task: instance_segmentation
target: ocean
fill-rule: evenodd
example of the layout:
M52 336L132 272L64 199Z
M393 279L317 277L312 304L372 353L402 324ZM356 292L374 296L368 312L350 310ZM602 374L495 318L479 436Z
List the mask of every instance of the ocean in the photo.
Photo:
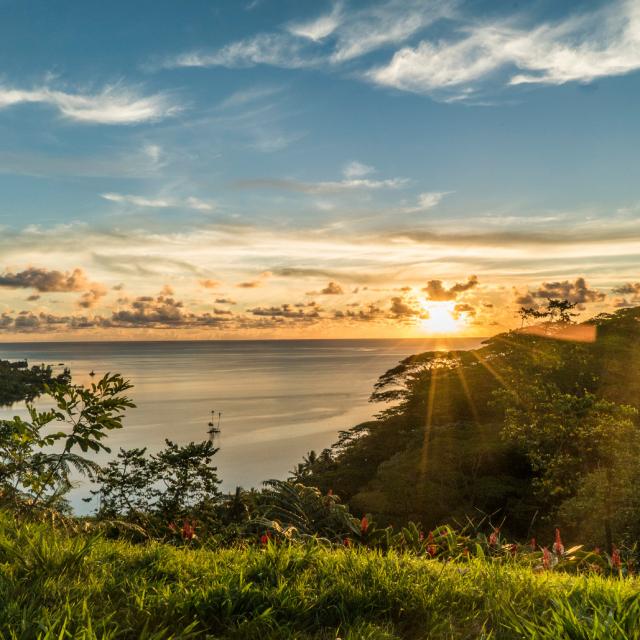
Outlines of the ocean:
M27 359L30 364L63 364L71 369L74 382L85 384L91 382L90 371L97 373L95 379L107 372L118 372L135 384L130 393L137 407L128 411L123 429L111 432L107 441L114 453L121 447L148 447L149 452L162 448L165 438L181 443L206 439L211 412L220 413L220 433L215 442L220 449L214 458L224 490L233 490L236 486L257 487L267 478L285 478L309 450L319 451L335 442L338 433L372 417L382 407L368 402L374 383L381 374L411 354L442 347L443 339L391 340L310 340L240 341L0 343L0 359ZM482 339L447 338L448 348L467 349L478 346ZM88 510L80 498L88 495L88 487L81 486L73 492L72 503L78 510ZM0 418L25 414L23 405L0 409ZM98 461L103 462L109 457L102 454Z

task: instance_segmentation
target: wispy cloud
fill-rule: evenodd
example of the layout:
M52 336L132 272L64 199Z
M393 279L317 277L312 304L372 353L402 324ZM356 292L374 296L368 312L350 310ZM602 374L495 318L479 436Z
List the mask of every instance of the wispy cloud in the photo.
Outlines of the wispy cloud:
M484 23L477 26L471 23L462 23L455 38L436 41L422 40L416 47L406 47L396 52L389 63L370 70L366 75L369 80L377 84L420 93L433 93L448 90L454 95L461 98L475 92L481 82L489 80L501 71L506 75L506 84L561 84L574 81L589 82L601 77L620 75L640 69L640 5L633 0L623 0L610 3L600 10L566 18L562 21L530 27L517 26L514 19Z
M201 200L193 196L180 200L160 197L154 198L129 194L123 194L111 192L100 194L101 198L112 202L132 205L137 207L160 208L187 208L199 211L212 211L216 208L213 203Z
M33 103L46 104L57 109L62 116L75 122L111 125L129 125L157 121L177 114L182 109L177 105L172 103L166 94L156 94L145 96L119 85L108 86L97 93L71 93L46 87L30 89L17 89L0 84L0 110L22 104Z
M330 35L337 29L341 22L342 6L339 2L335 4L333 9L329 14L321 16L311 21L300 23L294 23L288 26L288 31L294 35L310 39L315 42L319 41Z

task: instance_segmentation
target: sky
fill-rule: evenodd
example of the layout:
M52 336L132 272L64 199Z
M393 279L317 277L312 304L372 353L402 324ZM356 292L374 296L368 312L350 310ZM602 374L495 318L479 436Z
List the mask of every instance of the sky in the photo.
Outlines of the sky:
M640 0L503 2L484 0L289 1L283 0L96 1L0 0L0 341L263 338L393 338L441 335L486 336L520 325L517 310L557 297L575 302L583 318L640 303L640 119Z

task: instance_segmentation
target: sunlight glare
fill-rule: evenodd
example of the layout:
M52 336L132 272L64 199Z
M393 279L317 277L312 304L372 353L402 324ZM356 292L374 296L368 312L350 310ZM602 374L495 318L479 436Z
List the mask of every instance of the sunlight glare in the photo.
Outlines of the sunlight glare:
M454 301L439 302L431 301L425 301L423 306L429 317L422 320L422 328L430 333L447 334L459 332L467 323L467 318L465 313L456 313Z

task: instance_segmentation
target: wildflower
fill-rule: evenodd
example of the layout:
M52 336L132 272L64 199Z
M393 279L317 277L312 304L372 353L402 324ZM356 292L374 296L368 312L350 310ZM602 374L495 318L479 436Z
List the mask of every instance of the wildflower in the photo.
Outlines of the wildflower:
M346 536L343 540L343 545L346 547L351 547L351 540L347 537Z
M554 554L561 556L565 554L565 549L561 539L560 531L558 527L555 530L555 540L552 549Z
M426 551L429 556L433 558L437 552L437 547L435 543L434 537L432 532L430 531L427 539L427 543Z
M488 538L488 543L490 546L494 546L497 544L498 540L499 532L499 528L495 528Z
M536 539L535 537L532 537L530 543L530 545L531 551L535 552L537 548L537 544Z
M517 553L517 544L513 543L509 545L509 551L511 554L511 555L515 557Z
M549 548L543 547L542 565L544 569L549 569L551 565L551 554L548 549Z
M421 531L419 533L419 540L420 542L424 541L425 537L424 533L425 532Z
M361 520L360 527L360 531L362 536L365 536L368 530L369 524L368 520L366 516L363 516Z
M269 544L268 543L272 536L271 532L268 531L260 537L260 543L263 545Z
M614 544L612 547L611 559L610 561L613 569L620 570L622 566L620 555L618 550Z
M181 534L182 532L182 537L186 540L193 540L196 536L195 532L195 528L186 518L183 524Z

